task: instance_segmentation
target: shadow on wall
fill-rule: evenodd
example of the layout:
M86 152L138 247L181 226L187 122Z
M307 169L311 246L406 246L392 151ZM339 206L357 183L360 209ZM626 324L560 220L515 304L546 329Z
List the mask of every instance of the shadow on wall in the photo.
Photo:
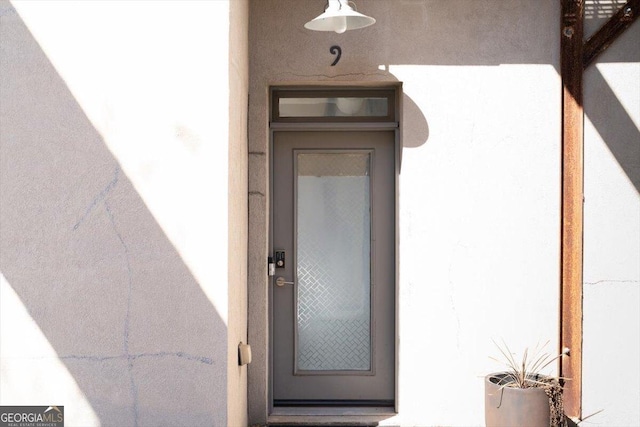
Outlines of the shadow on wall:
M120 167L16 12L10 5L2 3L1 48L0 64L2 103L0 107L1 137L0 270L87 398L102 425L134 426L141 425L226 425L226 326ZM55 402L66 406L68 413L75 404L70 402ZM3 357L10 357L14 350L4 347ZM52 403L48 402L20 402L26 405ZM28 362L34 366L42 362L37 358ZM46 383L47 377L34 379Z
M631 117L606 79L603 72L610 63L627 63L640 62L640 46L637 42L637 37L640 21L636 21L632 26L625 31L599 58L584 71L584 112L602 138L635 189L640 195L640 130ZM601 63L605 68L600 68Z
M595 67L586 71L590 84L586 85L584 110L586 115L591 121L631 183L633 184L637 192L640 193L640 131L618 99L600 71ZM603 105L599 100L616 100Z
M302 7L292 0L252 2L252 10L255 16L270 16L272 10L290 18L273 24L275 28L256 29L256 33L276 31L281 39L274 43L259 42L254 48L253 55L260 57L286 58L291 56L288 51L297 52L296 61L317 64L320 70L316 77L333 79L338 77L363 74L363 63L368 65L367 75L374 80L391 74L379 71L380 64L371 62L370 57L383 58L388 71L389 65L489 66L529 64L552 65L560 76L560 58L559 37L560 3L553 0L543 2L517 1L512 2L459 0L440 6L432 2L406 1L387 1L365 2L363 12L376 18L376 24L363 30L369 35L363 38L356 32L347 32L338 36L330 32L322 33L307 31L301 26L290 28L290 22L304 23L315 16L327 3L323 0L310 0ZM616 95L593 64L585 73L585 113L601 135L635 188L640 192L640 172L636 161L640 148L640 132ZM604 63L631 63L640 61L640 51L635 30L640 22L635 22L597 60ZM585 37L599 29L621 4L603 4L587 1ZM341 61L336 67L327 67L333 59L328 48L339 40L343 48ZM416 125L408 120L419 116L411 112L414 107L422 117L419 107L410 102L404 117L403 128L408 129ZM299 63L287 64L262 59L256 62L263 64L274 64L283 69L298 67ZM405 147L420 147L419 138L406 139L408 135L403 135ZM277 71L264 70L265 75L278 75ZM377 50L375 55L370 54L372 46ZM586 83L592 83L596 88L590 88ZM591 95L597 102L590 102Z
M426 119L420 108L415 103L410 96L403 92L402 99L403 131L402 142L403 148L414 148L419 147L426 143L429 137L429 127Z

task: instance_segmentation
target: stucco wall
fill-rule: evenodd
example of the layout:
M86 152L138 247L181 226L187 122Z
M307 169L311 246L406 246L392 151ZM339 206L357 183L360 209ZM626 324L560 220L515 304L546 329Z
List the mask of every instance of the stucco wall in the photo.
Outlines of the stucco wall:
M246 423L246 369L230 363L240 340L246 341L246 321L242 311L246 258L246 70L246 2L228 2L0 2L0 144L0 258L1 280L0 405L64 405L67 426L110 425L128 426L195 425L221 426ZM237 33L229 34L231 8Z
M229 296L228 347L228 426L248 426L247 411L247 366L238 366L238 346L240 342L247 344L247 292L248 216L248 155L247 132L249 56L248 51L248 0L235 0L229 2L229 104L229 227L228 274Z
M595 415L588 420L589 424L603 426L625 426L640 425L640 354L640 85L640 23L636 22L585 72L585 147L584 330L583 385L583 416ZM586 20L587 36L599 28L610 13L604 7Z
M558 346L559 240L560 208L560 147L559 6L557 1L405 1L401 0L357 1L358 10L377 19L375 26L339 35L306 31L302 25L323 11L325 0L299 2L292 0L251 1L250 133L250 337L257 356L250 372L250 421L257 422L267 419L265 403L268 358L265 326L268 283L265 270L268 202L268 86L288 84L402 84L402 159L399 188L399 403L399 415L382 422L389 425L483 425L483 375L504 368L488 358L499 354L491 339L503 340L520 355L525 347L549 340L548 350L554 352ZM333 68L329 48L336 43L342 47L342 60Z

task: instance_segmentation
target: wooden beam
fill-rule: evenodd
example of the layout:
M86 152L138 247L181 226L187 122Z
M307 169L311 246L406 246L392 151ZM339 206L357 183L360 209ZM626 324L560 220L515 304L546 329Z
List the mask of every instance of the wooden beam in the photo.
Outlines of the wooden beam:
M584 69L636 20L640 12L640 0L630 0L585 43L584 38L584 0L561 0L561 76L563 85L562 104L562 190L561 251L560 339L562 350L568 349L570 355L561 360L560 375L567 379L564 392L564 403L566 416L580 420L582 415L583 303L583 215L584 193L584 135L583 80Z
M613 16L593 35L586 41L583 51L583 68L586 69L598 55L608 48L615 40L622 33L637 19L640 14L640 0L629 0L626 4L619 9L617 13Z
M561 0L561 74L563 86L562 107L563 114L562 133L562 207L561 240L561 320L560 324L561 346L569 350L569 356L562 359L560 376L567 378L565 386L564 399L565 412L567 416L580 419L582 412L582 325L583 221L583 100L582 96L583 58L584 5L582 0Z

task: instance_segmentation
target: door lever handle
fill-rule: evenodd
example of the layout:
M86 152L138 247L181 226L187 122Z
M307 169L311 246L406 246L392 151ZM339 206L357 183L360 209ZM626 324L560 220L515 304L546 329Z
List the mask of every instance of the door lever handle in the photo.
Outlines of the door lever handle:
M280 287L282 287L285 285L294 285L294 282L291 282L285 281L284 277L279 277L277 278L276 279L276 285Z

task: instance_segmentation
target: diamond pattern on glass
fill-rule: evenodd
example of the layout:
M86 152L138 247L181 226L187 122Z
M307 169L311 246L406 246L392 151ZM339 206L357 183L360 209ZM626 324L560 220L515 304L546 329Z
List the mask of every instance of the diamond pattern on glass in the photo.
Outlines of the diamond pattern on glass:
M298 340L297 365L299 370L371 370L370 301L370 206L369 153L306 153L297 155L297 306Z

